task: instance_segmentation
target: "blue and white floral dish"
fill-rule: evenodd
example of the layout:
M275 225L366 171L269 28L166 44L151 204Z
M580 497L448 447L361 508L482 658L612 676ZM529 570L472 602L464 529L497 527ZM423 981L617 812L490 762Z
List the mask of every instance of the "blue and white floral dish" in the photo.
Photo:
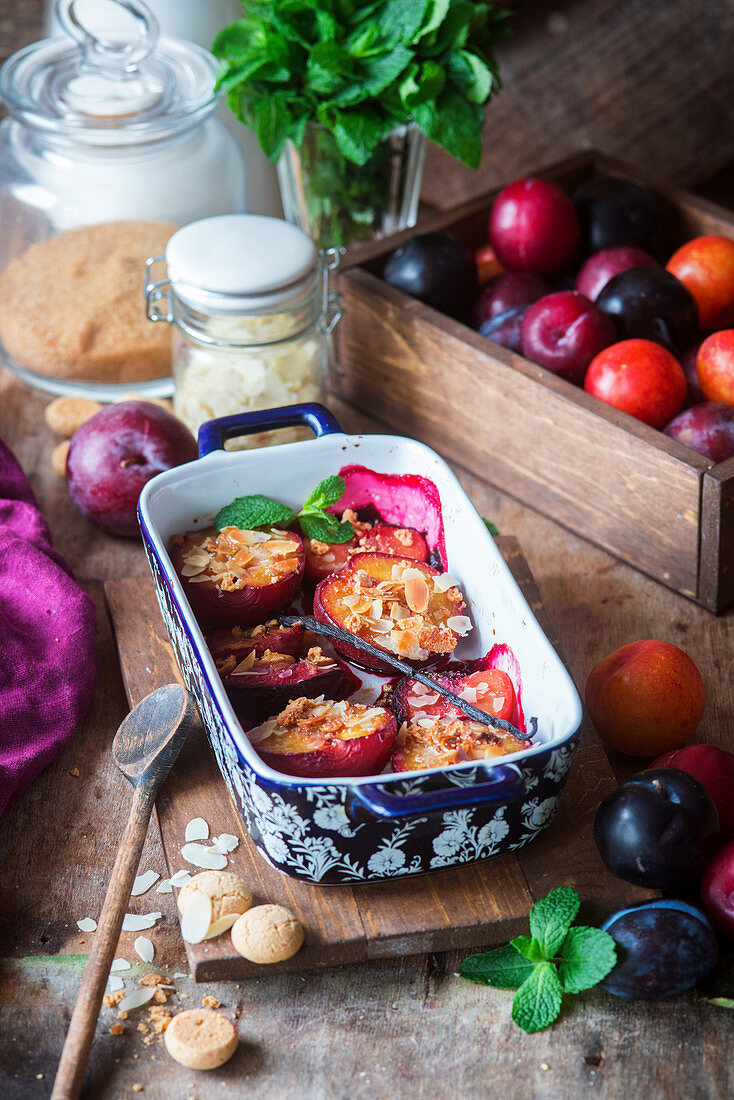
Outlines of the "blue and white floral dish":
M488 531L446 463L425 444L392 435L347 436L324 406L309 404L233 416L206 423L199 432L200 460L158 475L145 486L139 504L140 525L163 616L186 683L195 696L220 769L250 836L268 861L285 874L318 884L366 883L466 864L522 847L546 828L554 815L579 738L581 703L568 673L539 626ZM172 535L210 524L215 513L237 496L260 492L297 508L318 481L353 462L383 473L424 475L436 484L442 501L449 569L464 591L475 626L456 651L457 659L479 657L498 641L509 645L520 663L524 714L538 716L538 731L531 747L492 764L463 764L415 772L323 780L292 778L267 767L251 746L233 710L167 552ZM257 450L225 451L223 442L235 436L296 425L308 425L316 438Z

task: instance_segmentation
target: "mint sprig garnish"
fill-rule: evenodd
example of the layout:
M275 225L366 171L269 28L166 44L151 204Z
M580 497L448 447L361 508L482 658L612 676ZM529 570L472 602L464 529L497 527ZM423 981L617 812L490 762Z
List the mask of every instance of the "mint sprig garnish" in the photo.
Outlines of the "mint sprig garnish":
M299 523L306 537L330 544L348 542L354 535L354 529L349 522L340 520L325 510L340 500L345 492L346 484L344 478L338 475L331 475L320 482L309 496L298 514Z
M345 543L354 536L354 529L351 524L326 511L328 507L338 502L344 494L346 486L345 479L338 475L331 475L319 482L305 501L302 510L297 514L287 505L258 494L239 497L220 510L215 517L214 524L218 532L230 525L247 531L267 526L287 527L298 519L302 530L306 537L327 543Z
M489 520L486 517L482 517L482 520L491 535L494 537L498 536L500 532L494 523Z
M464 979L499 988L516 990L512 1008L512 1019L525 1032L534 1032L549 1026L559 1015L564 994L576 994L597 984L612 970L616 961L615 941L608 933L593 927L571 925L579 910L579 896L572 888L562 887L551 892L533 906L529 917L531 936L519 936L509 944L486 953L469 956L461 965L459 973Z
M293 510L286 505L261 495L256 494L237 498L218 512L215 517L214 525L219 532L225 527L232 526L244 530L251 530L264 526L274 526L287 527L296 518Z

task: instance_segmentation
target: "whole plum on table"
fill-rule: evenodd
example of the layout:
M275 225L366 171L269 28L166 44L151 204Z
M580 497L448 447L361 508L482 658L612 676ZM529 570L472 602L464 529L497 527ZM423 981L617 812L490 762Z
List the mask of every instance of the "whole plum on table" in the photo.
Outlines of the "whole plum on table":
M605 742L618 751L637 757L648 757L680 747L696 729L704 713L705 691L702 677L696 665L684 651L670 643L653 638L626 644L606 656L594 666L588 677L585 690L586 707L596 731Z
M517 352L521 351L520 327L528 308L541 298L551 293L550 285L540 277L529 273L509 272L494 277L482 290L478 304L478 320L480 333Z
M638 267L616 274L599 293L596 304L613 319L621 339L640 338L660 343L674 352L682 352L696 340L698 333L698 313L695 301L685 286L673 275L659 267Z
M718 235L704 235L689 241L676 251L666 265L667 270L677 277L690 291L697 304L701 327L707 331L729 326L734 322L734 240Z
M614 342L616 335L614 326L610 319L590 301L576 291L559 291L539 300L528 309L521 326L521 345L523 354L533 362L578 385L582 385L588 367L597 354Z
M471 323L478 286L477 264L472 249L457 237L445 232L417 234L398 248L388 259L383 270L383 277L391 285L456 319Z
M142 487L158 473L198 458L198 449L194 437L180 420L157 405L144 401L126 401L104 407L81 426L72 436L67 459L67 485L72 502L85 518L111 534L133 537L138 536L137 505Z
M701 884L701 898L703 906L716 928L730 940L734 940L734 841L730 841L717 852L706 871Z
M705 402L693 406L683 411L670 422L664 430L667 435L717 463L723 462L734 456L734 407L720 402Z
M679 363L667 349L649 340L631 339L615 343L600 352L591 363L585 376L584 389L593 396L655 428L663 429L683 407L687 391L685 375Z
M580 224L585 246L589 252L625 245L636 245L648 242L654 231L660 216L659 202L648 191L626 180L610 177L593 179L577 189L573 197L573 202Z
M494 202L490 216L489 229L490 241L500 262L510 270L540 274L560 271L572 262L579 246L580 230L577 217L570 199L556 184L544 179L530 177L513 181L500 192Z
M718 962L719 952L714 932L706 916L694 906L675 900L656 900L621 910L612 915L601 927L615 939L618 963L600 985L615 996L637 999L654 1000L680 994L692 988L712 972Z
M698 744L687 746L664 754L652 762L651 768L672 767L685 771L704 785L715 802L719 814L721 839L725 841L734 838L734 754L714 745Z
M639 267L659 267L657 261L643 250L632 246L620 246L612 248L604 249L591 255L580 268L575 283L575 289L592 301L596 301L600 292L614 276L624 271Z
M672 768L661 768L639 773L603 800L597 812L594 828L594 836L601 858L612 874L634 884L661 890L679 890L691 884L702 875L717 846L719 835L718 814L713 800L703 785L685 772Z

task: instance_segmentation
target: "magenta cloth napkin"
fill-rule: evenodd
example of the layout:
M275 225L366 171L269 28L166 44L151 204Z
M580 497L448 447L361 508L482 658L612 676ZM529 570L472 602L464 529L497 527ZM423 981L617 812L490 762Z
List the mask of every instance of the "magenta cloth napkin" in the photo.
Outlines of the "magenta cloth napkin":
M96 678L95 603L77 584L68 566L52 546L48 526L36 503L30 484L13 454L0 439L0 815L9 804L69 742L90 701Z

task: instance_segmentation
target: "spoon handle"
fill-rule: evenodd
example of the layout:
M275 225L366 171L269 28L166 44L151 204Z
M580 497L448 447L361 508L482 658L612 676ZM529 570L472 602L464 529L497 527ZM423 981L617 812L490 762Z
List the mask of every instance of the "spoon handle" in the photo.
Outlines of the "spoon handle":
M148 783L135 787L129 817L114 865L89 957L66 1037L50 1100L76 1100L80 1093L91 1045L110 967L113 960L144 843L158 783Z

